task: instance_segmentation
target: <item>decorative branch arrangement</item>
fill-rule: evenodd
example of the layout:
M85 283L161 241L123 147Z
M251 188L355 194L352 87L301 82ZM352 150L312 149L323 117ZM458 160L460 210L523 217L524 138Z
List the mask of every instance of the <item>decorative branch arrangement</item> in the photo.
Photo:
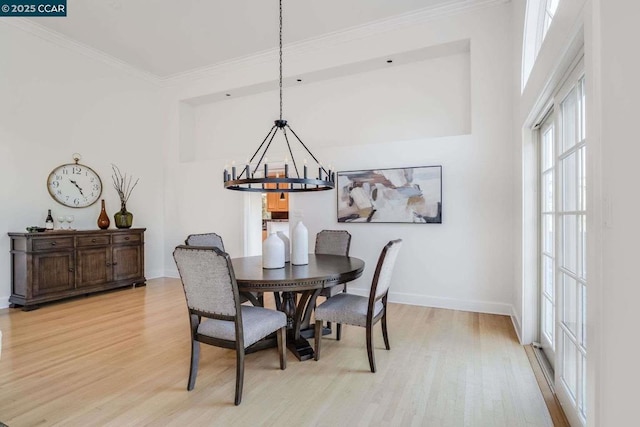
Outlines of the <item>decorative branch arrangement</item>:
M139 181L139 177L132 185L132 177L126 174L122 174L120 170L116 165L112 164L112 168L113 172L112 178L113 184L120 198L122 206L126 204L131 193Z

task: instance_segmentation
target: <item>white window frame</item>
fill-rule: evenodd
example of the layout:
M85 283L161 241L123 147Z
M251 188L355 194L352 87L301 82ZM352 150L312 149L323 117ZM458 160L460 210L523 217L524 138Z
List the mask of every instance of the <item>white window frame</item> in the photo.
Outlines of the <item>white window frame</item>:
M523 42L522 72L521 79L521 91L525 87L547 33L553 21L557 8L548 21L547 18L549 16L548 7L553 0L528 0L527 3L524 29Z
M586 150L586 137L582 138L576 137L576 144L563 151L563 139L561 134L563 127L562 106L568 96L574 89L578 91L585 89L584 78L584 64L581 60L578 65L570 72L564 83L554 96L556 115L556 168L555 197L556 219L555 227L556 237L556 274L555 278L556 290L556 346L555 387L558 398L564 409L568 419L573 426L586 425L586 398L585 391L586 370L582 362L576 364L576 397L573 396L564 380L565 376L563 360L567 349L563 343L563 338L569 334L574 335L570 328L563 320L565 316L565 302L563 294L563 278L567 277L576 281L576 298L575 305L577 312L576 317L582 319L582 323L578 323L575 328L576 339L578 343L576 356L581 355L586 359L587 349L583 339L586 335L584 330L586 317L583 309L587 306L580 303L581 289L587 290L586 278L581 276L583 269L580 258L580 249L581 236L579 232L576 233L576 273L564 268L564 251L562 237L564 233L564 224L563 220L565 216L583 217L586 225L586 202L583 198L585 193L576 188L578 210L564 210L561 197L564 177L563 160L575 154L576 158L575 172L577 182L580 169L580 149ZM584 132L584 125L577 117L575 131L577 136ZM586 167L586 158L581 164Z

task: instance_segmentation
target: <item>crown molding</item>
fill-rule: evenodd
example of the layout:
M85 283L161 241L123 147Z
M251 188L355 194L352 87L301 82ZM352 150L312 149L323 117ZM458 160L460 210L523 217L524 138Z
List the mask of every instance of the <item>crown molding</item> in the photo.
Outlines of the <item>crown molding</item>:
M270 49L219 63L163 77L147 72L102 51L84 44L25 18L13 18L0 20L40 38L104 63L131 75L156 85L165 86L174 86L242 68L260 65L274 60L276 49ZM453 0L442 5L433 6L334 32L317 37L287 44L283 49L287 56L294 56L319 50L378 35L387 32L423 24L433 20L474 11L507 3L512 0Z
M89 46L25 18L11 18L2 20L2 21L42 39L53 43L61 47L68 49L85 56L99 61L133 76L139 78L156 85L161 85L162 79L155 75L137 68L102 51Z
M455 0L442 5L429 7L403 14L330 33L317 37L287 44L282 48L288 57L319 50L346 43L367 38L388 32L419 25L441 18L470 12L507 3L512 0ZM163 86L175 86L240 68L256 66L274 60L277 49L270 49L260 52L211 65L168 76L159 80Z

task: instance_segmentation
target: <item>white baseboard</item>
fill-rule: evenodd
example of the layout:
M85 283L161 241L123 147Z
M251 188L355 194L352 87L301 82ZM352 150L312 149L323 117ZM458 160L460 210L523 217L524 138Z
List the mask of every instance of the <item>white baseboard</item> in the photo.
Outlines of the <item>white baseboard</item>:
M164 271L162 270L152 270L151 271L147 271L146 270L145 275L147 279L152 279L165 277Z
M520 331L520 323L513 307L509 304L480 301L466 300L462 300L447 298L433 297L422 295L389 292L389 302L420 306L440 308L494 314L507 315L511 317L518 338L521 342ZM146 279L161 278L159 277L179 278L179 274L177 269L168 269L163 272L157 271L149 271ZM349 292L359 295L368 296L369 289L360 289L349 286ZM0 297L0 309L9 307L9 296Z
M519 317L518 317L514 307L512 307L511 318L514 328L516 334L520 343L524 345L521 334L521 325Z
M515 311L512 305L503 303L498 303L479 301L451 299L404 293L390 292L389 297L389 302L429 307L441 308L491 314L507 315L513 318ZM350 286L347 292L363 296L368 296L370 289L361 289ZM164 277L179 278L179 274L177 269L166 269Z
M515 310L511 304L466 300L462 300L403 293L389 292L389 302L429 307L441 308L491 314L507 315L513 318ZM349 286L347 292L363 296L368 296L370 289L362 289ZM180 278L177 269L165 269L165 277L176 278Z
M423 295L389 292L389 302L429 307L475 312L481 313L505 315L512 316L514 310L511 304L469 300L463 300L448 298L434 297ZM353 287L349 287L347 292L368 297L369 289L358 289Z
M146 271L145 274L146 279L151 279L165 277L164 271L160 270L153 270L149 271ZM8 308L10 303L9 300L9 296L0 296L0 309L7 308ZM177 274L177 269L176 271L176 276L174 277L179 277ZM174 276L169 276L172 277Z
M175 278L180 278L179 274L177 269L165 269L164 276L164 277Z

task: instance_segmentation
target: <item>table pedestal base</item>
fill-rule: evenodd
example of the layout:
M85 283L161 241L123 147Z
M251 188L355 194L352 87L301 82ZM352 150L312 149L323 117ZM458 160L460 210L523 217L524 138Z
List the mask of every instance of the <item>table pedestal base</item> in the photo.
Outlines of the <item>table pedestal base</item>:
M308 328L300 331L301 338L302 337L308 339L314 338L315 334L315 330L313 326ZM322 334L323 336L328 335L332 333L332 329L328 327L324 326L323 326L322 330Z
M276 294L276 304L277 308L286 313L288 318L287 333L287 348L295 355L298 360L303 361L314 358L315 354L313 347L307 339L314 339L315 332L314 327L309 321L310 313L315 305L315 300L319 293L319 289L302 293L300 300L296 302L296 295L290 292L282 292L282 300L280 300L280 295ZM272 348L277 346L276 334L272 334L246 349L246 354L261 350L268 348ZM322 336L327 335L332 333L332 329L324 326L322 330Z
M273 292L276 308L287 316L287 348L300 360L309 360L315 356L311 341L314 334L313 312L316 304L316 300L322 289L351 281L361 276L365 263L359 258L322 254L309 254L309 261L308 265L298 266L286 263L283 269L270 270L262 268L262 260L260 256L237 258L232 260L235 277L240 292L246 295L253 304L259 306L263 305L252 293ZM268 337L246 349L247 353L272 346L276 346L276 340ZM331 333L329 327L322 330L323 335Z
M293 335L293 331L289 330L287 336L287 348L295 355L298 360L303 361L314 358L315 354L312 345L307 339L302 337L296 340ZM245 350L245 354L250 354L254 352L264 350L264 349L277 347L277 341L276 336L273 334L262 339L246 349ZM311 334L307 338L313 338L313 332L311 329Z
M302 361L314 358L315 354L313 348L307 339L303 338L302 337L296 340L290 332L287 338L287 346L290 351L301 361Z

